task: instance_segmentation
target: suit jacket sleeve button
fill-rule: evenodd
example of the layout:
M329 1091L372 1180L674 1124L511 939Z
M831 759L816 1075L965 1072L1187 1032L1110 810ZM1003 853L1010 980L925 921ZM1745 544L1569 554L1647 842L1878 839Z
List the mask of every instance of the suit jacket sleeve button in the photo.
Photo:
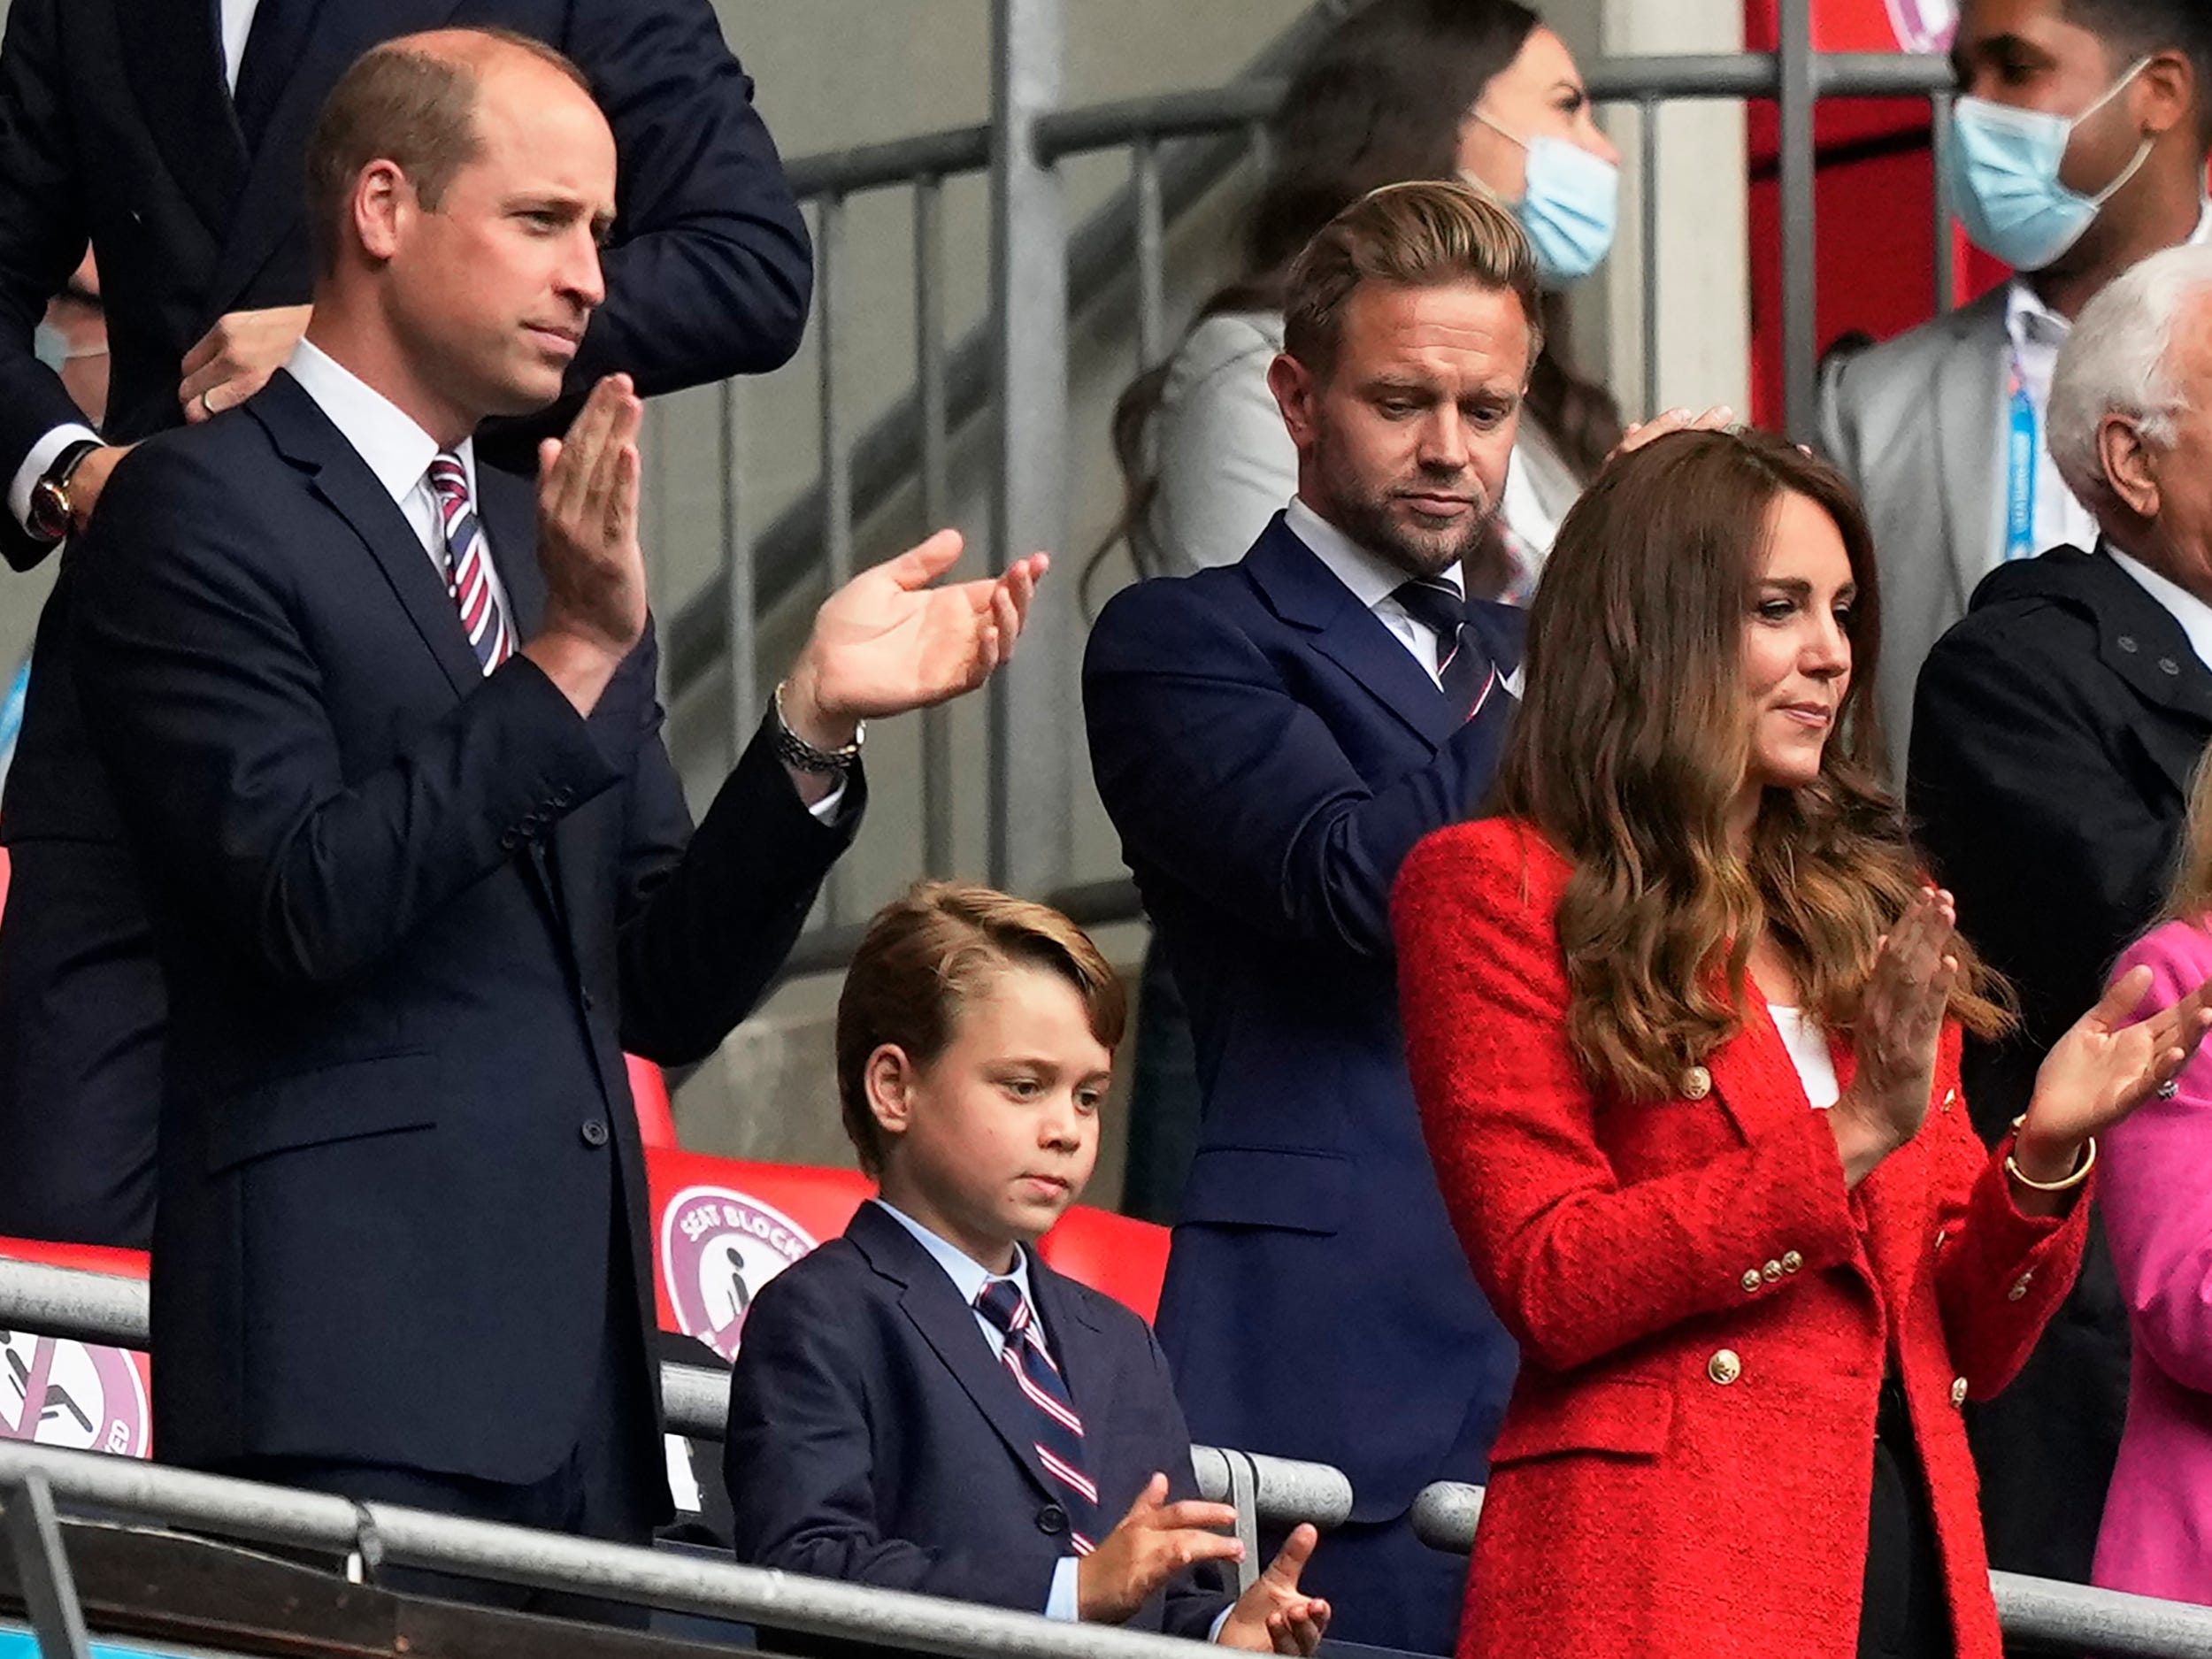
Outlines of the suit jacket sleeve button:
M1764 1280L1770 1283L1778 1281L1785 1271L1782 1263L1778 1259L1767 1262L1762 1271Z
M1741 1288L1747 1293L1757 1291L1764 1282L1760 1270L1754 1268L1746 1271L1740 1279Z
M2008 1301L2017 1302L2024 1298L2028 1292L2032 1279L2032 1270L2024 1272L2007 1289Z
M1057 1536L1068 1529L1068 1517L1065 1510L1057 1503L1048 1503L1037 1513L1036 1523L1039 1530L1045 1534Z
M586 1120L580 1126L581 1138L588 1146L595 1148L603 1147L607 1143L609 1137L608 1127L603 1121L595 1118Z
M1786 1252L1779 1260L1784 1272L1793 1274L1798 1272L1803 1267L1803 1259L1800 1252L1793 1249Z

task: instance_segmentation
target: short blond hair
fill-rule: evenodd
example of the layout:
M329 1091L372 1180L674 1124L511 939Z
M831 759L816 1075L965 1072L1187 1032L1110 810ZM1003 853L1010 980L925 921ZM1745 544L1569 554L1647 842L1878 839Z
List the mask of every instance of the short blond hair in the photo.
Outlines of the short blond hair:
M1013 965L1039 967L1064 977L1079 994L1092 1034L1110 1053L1120 1044L1127 1022L1126 989L1091 939L1069 917L1052 908L976 884L926 880L876 914L854 956L839 1001L835 1032L836 1068L843 1125L865 1173L880 1174L885 1148L866 1091L867 1062L879 1047L895 1045L918 1066L929 1066L950 1046L966 1003L994 973Z
M1370 281L1416 288L1464 282L1517 296L1528 323L1532 365L1542 348L1541 298L1532 250L1512 216L1465 184L1446 180L1412 180L1378 188L1344 208L1309 242L1290 267L1285 292L1285 350L1310 371L1325 377L1334 366L1346 306L1360 287Z

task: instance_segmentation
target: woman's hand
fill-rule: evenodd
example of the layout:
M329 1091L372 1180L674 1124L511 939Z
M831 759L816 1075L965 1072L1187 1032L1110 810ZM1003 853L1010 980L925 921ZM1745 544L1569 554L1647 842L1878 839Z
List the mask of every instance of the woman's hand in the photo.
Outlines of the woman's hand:
M2014 1164L2030 1181L2062 1181L2078 1167L2085 1142L2120 1121L2182 1069L2212 1025L2212 980L2139 1023L2128 1024L2152 983L2151 969L2139 964L2110 984L2098 1003L2055 1045L2039 1069L2031 1103L2016 1141Z
M1958 960L1951 953L1955 925L1955 902L1947 892L1924 888L1878 946L1854 1041L1856 1064L1851 1085L1828 1115L1844 1163L1847 1186L1855 1187L1887 1155L1913 1138L1928 1112L1943 1018L1958 972Z

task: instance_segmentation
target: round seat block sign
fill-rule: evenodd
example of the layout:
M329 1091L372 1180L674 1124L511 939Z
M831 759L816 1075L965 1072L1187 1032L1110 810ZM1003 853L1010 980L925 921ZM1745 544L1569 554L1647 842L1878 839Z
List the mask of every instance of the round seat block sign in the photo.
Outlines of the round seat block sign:
M133 1357L124 1350L0 1329L0 1438L142 1458L148 1451L150 1411L144 1384Z
M682 1333L710 1346L726 1359L735 1359L746 1314L762 1286L816 1247L818 1241L788 1217L756 1198L729 1187L700 1185L678 1193L663 1212L659 1256L669 1296Z

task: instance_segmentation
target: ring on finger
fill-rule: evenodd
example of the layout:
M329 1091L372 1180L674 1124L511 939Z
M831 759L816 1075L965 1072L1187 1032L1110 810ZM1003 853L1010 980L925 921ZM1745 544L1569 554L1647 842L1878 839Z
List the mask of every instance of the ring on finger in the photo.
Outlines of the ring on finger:
M2179 1087L2177 1081L2170 1078L2158 1083L2154 1091L2156 1097L2163 1101L2170 1101L2177 1095Z
M204 388L198 396L198 400L205 414L211 417L217 412L211 400L211 388Z

